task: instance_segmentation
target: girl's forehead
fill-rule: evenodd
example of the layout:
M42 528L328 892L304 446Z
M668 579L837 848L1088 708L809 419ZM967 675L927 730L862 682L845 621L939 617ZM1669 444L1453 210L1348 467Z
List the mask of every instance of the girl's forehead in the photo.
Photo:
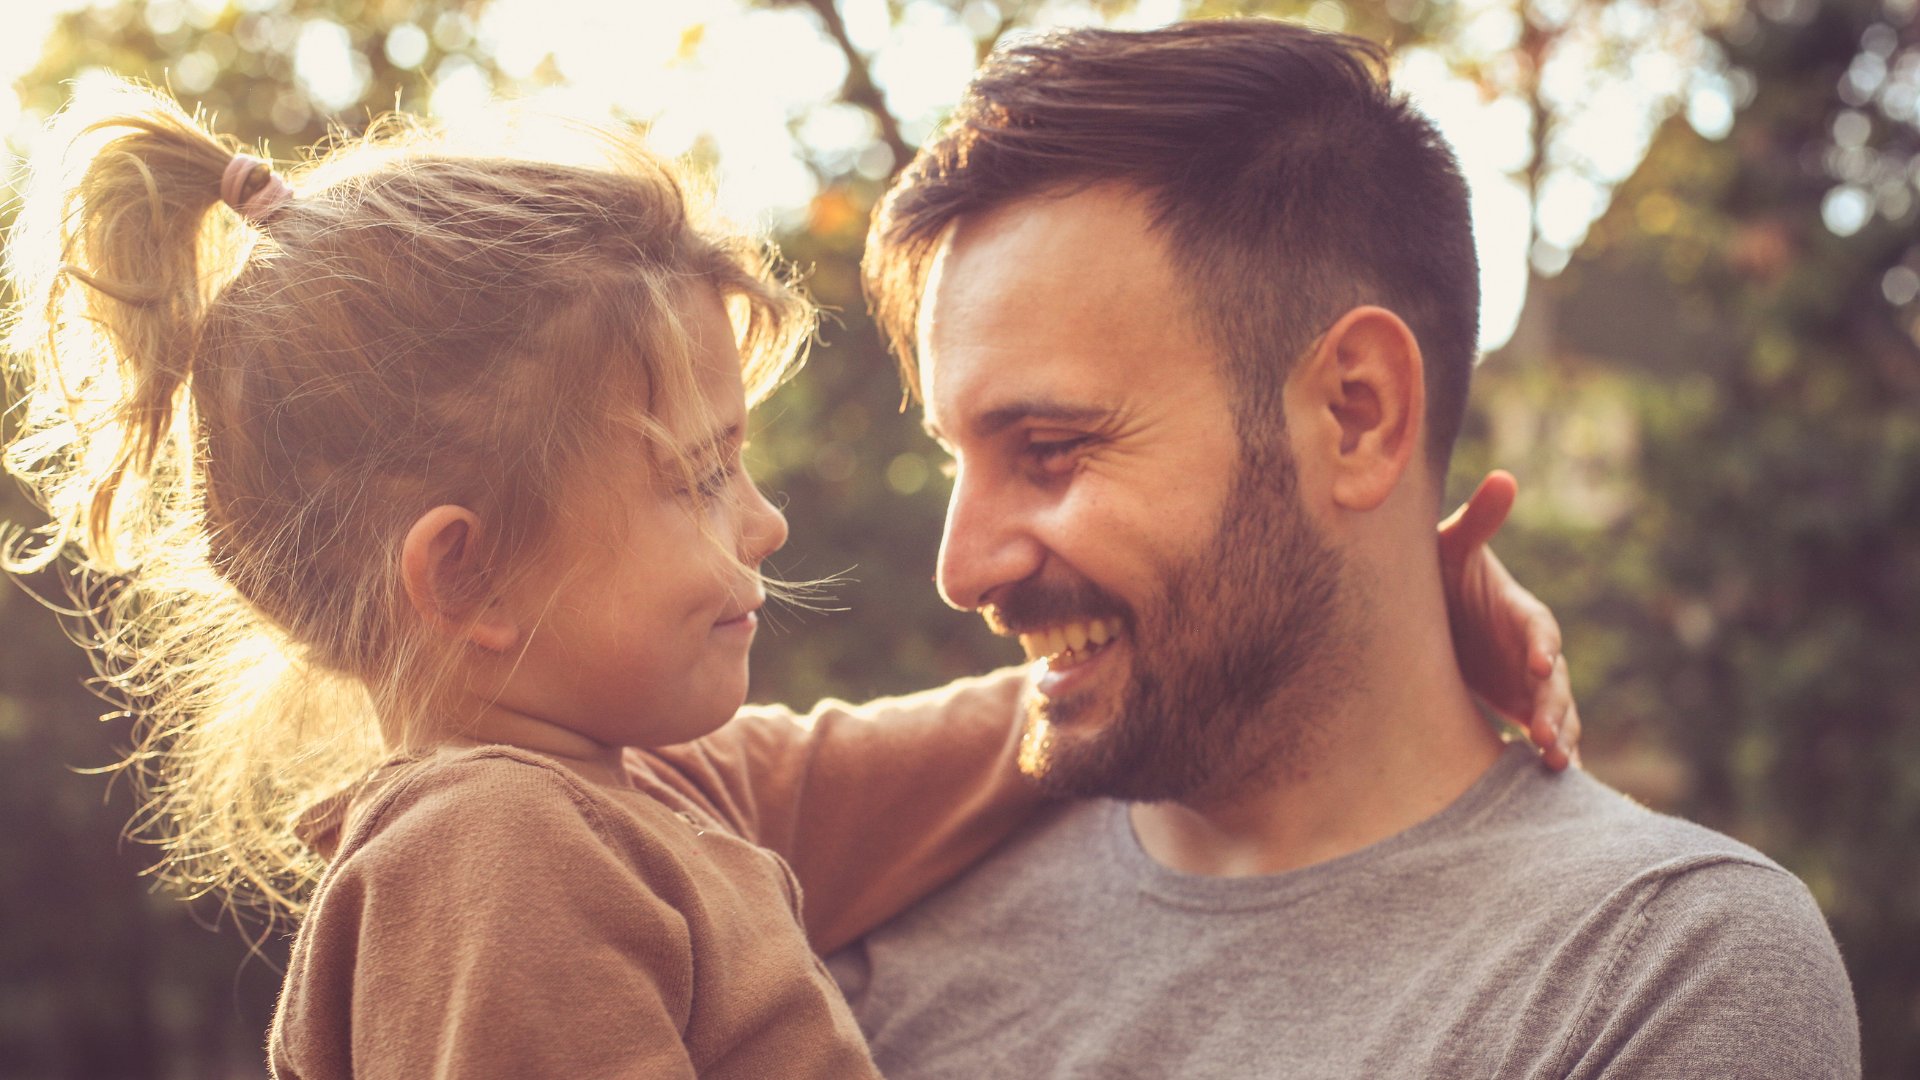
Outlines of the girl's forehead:
M675 454L697 456L745 438L749 412L742 373L736 356L702 359L696 356L692 365L670 377L656 379L646 399L611 410L612 427L618 432L630 432L649 444Z
M697 407L687 411L693 435L703 426L735 427L744 425L747 411L743 365L733 325L716 291L707 288L690 306L688 323L690 372L698 399Z

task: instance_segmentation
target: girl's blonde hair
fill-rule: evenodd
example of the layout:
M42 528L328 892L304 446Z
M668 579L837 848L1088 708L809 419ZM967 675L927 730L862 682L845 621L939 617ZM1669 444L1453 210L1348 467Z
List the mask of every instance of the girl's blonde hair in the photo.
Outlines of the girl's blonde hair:
M398 583L399 547L412 521L433 505L459 503L481 517L492 589L525 572L561 523L560 490L616 432L639 426L656 458L682 469L652 417L697 399L684 308L694 289L718 290L737 329L750 400L763 396L798 362L814 312L779 276L766 248L703 225L673 168L621 133L603 133L604 162L590 167L458 154L411 122L391 119L312 158L288 176L297 194L255 226L221 203L221 178L237 148L153 90L124 83L65 109L37 160L6 259L17 302L5 323L17 406L5 466L34 492L52 520L13 541L7 569L22 573L70 557L87 639L106 687L137 719L135 749L126 762L146 798L132 829L166 844L163 868L175 883L295 913L321 864L294 833L302 810L360 777L388 753L377 718L416 720L446 668L446 653L420 632Z

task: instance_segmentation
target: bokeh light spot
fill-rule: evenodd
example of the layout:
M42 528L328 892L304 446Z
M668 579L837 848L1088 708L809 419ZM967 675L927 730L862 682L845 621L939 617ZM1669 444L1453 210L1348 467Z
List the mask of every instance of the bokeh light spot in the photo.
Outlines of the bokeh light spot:
M397 25L388 32L384 44L385 58L396 67L405 70L415 70L426 60L430 46L430 38L426 31L414 23L409 22Z
M1867 223L1872 213L1873 203L1867 192L1854 185L1844 184L1831 189L1823 200L1821 208L1822 219L1827 228L1836 236L1845 237L1855 234Z

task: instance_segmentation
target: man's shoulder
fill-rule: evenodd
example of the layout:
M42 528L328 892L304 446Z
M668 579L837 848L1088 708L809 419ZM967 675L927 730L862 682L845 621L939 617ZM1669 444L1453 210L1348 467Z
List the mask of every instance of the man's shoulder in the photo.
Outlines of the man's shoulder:
M1550 774L1533 767L1511 769L1489 775L1498 787L1395 879L1398 886L1430 898L1424 917L1439 919L1471 944L1454 961L1463 981L1518 994L1497 1013L1524 1016L1543 1033L1516 1038L1509 1060L1534 1062L1544 1072L1572 1076L1660 1075L1857 1076L1857 1029L1849 982L1825 919L1808 888L1792 873L1748 844L1701 825L1647 808L1587 773ZM1713 1044L1742 1049L1711 1064L1700 1053Z
M1530 767L1512 777L1510 790L1481 809L1465 833L1476 842L1501 849L1525 851L1529 867L1576 875L1575 880L1601 882L1631 877L1659 881L1710 866L1747 866L1756 880L1776 878L1797 884L1797 880L1778 863L1750 845L1706 826L1649 808L1581 769L1555 775Z
M1551 774L1530 766L1508 774L1503 789L1421 855L1421 866L1445 865L1453 888L1465 893L1463 904L1493 903L1510 912L1530 912L1544 924L1561 927L1588 923L1626 941L1652 925L1674 945L1687 938L1700 950L1741 952L1773 942L1796 940L1815 952L1837 956L1824 916L1803 881L1751 845L1702 825L1648 808L1585 772Z
M1696 918L1720 909L1737 915L1732 924L1795 924L1816 930L1820 938L1828 940L1824 918L1804 882L1776 861L1745 842L1698 823L1648 808L1589 774L1581 772L1532 781L1543 794L1534 808L1535 838L1552 854L1545 866L1567 872L1590 870L1610 875L1619 883L1639 882L1646 910L1670 917Z
M1706 827L1643 807L1589 776L1576 776L1552 803L1563 803L1567 816L1547 821L1540 838L1559 854L1544 867L1551 874L1579 880L1596 900L1594 934L1573 930L1569 943L1609 941L1567 1042L1582 1073L1601 1061L1614 1063L1595 1075L1714 1075L1723 1066L1739 1075L1851 1077L1859 1074L1857 1022L1850 983L1825 917L1805 883L1778 863L1745 843ZM1742 1047L1739 1057L1703 1066L1698 1052L1710 1044Z

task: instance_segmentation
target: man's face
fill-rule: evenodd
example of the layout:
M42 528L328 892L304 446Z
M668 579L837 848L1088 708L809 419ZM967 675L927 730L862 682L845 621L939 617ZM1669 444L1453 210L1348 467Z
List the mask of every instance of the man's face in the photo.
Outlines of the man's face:
M1296 469L1279 434L1243 455L1217 354L1199 332L1173 269L1138 200L1122 189L1094 188L1063 197L1023 201L960 224L929 287L919 335L927 425L954 456L957 469L939 563L940 591L955 607L980 609L999 632L1018 634L1030 658L1043 663L1022 764L1054 792L1146 800L1193 797L1250 781L1281 765L1306 729L1338 609L1339 563L1298 503Z

